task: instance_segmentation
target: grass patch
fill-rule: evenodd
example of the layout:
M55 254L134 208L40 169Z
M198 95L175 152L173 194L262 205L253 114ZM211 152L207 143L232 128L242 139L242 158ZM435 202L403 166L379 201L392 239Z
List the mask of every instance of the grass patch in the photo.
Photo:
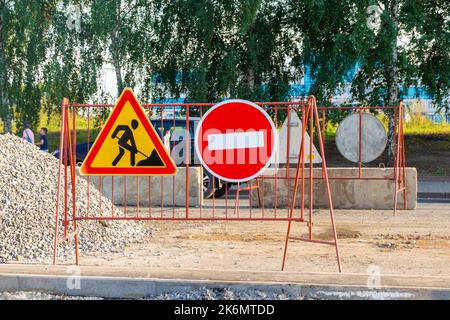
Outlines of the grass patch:
M40 120L39 127L45 127L48 129L48 133L49 151L52 152L57 149L59 149L60 141L60 135L61 115L54 115L49 119L45 114L41 114ZM77 139L77 143L85 143L89 140L94 141L98 133L98 129L94 128L94 122L92 118L90 119L89 124L87 117L81 115L77 115L76 117ZM71 114L69 119L70 123L70 127L72 127L72 121ZM88 138L88 128L90 128L90 135Z
M443 122L438 124L421 115L416 115L409 121L404 121L404 135L445 135L450 134L450 123ZM339 124L333 124L329 123L326 125L325 134L326 138L334 138ZM387 118L383 115L377 116L383 123L387 130Z
M48 129L48 133L49 151L50 153L54 151L59 148L60 142L60 137L61 115L53 115L49 117L43 112L41 112L39 122L37 126L33 130L35 134L35 138L37 141L38 137L40 128L44 127ZM88 121L87 117L81 115L77 115L76 117L77 139L77 143L86 143L88 140L88 127L90 127L89 141L94 141L99 132L99 129L94 127L95 125L95 121L92 116L88 126ZM22 136L22 132L13 124L13 133L19 136ZM0 120L0 132L3 132L3 124ZM72 119L70 114L70 125L72 128Z
M423 116L419 116L415 115L410 121L404 123L404 131L405 135L443 135L450 134L450 124L443 123L437 124Z

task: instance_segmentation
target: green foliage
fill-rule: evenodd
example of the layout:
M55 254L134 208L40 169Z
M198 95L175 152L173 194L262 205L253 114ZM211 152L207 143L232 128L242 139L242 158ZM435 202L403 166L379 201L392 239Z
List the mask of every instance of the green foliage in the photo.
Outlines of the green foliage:
M11 128L11 121L13 117L17 119L20 127L25 121L36 125L41 105L42 91L42 64L45 60L50 40L48 33L51 23L51 17L55 10L57 1L30 0L14 1L0 0L0 90L1 94L0 105L0 115L5 122L5 126Z
M156 97L169 96L186 97L188 101L216 101L226 98L242 98L254 100L286 100L288 96L289 84L301 74L301 68L293 69L291 58L298 50L294 35L290 30L286 20L289 8L283 1L273 1L227 0L223 1L203 0L175 0L171 1L156 1L155 8L162 13L155 26L157 36L158 35L155 73L157 82L156 89Z
M45 97L45 101L46 110L52 112L55 108L58 110L63 97L68 97L73 101L89 101L99 90L98 85L101 74L100 72L103 65L103 48L98 45L98 36L94 30L93 22L89 13L85 9L85 4L91 1L66 1L60 2L61 10L56 11L52 18L52 27L49 33L52 40L48 52L48 62L45 66L45 77L43 83L43 89L46 93ZM80 18L80 25L77 29L76 21L71 25L69 19L76 19Z
M448 108L448 97L450 93L450 56L447 51L450 46L450 3L446 0L389 0L377 1L365 0L361 1L331 0L318 1L314 0L292 0L293 15L293 24L301 34L303 47L301 53L297 58L300 65L310 66L314 84L311 92L317 96L319 101L325 101L341 90L346 82L351 82L353 98L361 103L372 105L388 104L392 105L397 104L401 97L410 86L424 87L427 93L437 102L438 106ZM378 30L371 29L367 23L369 16L368 8L372 5L378 5L384 9L381 14L381 23ZM357 65L356 77L350 76Z
M414 115L411 120L404 123L404 133L407 135L450 135L450 124L444 122L437 124L433 122L425 117L420 115Z
M441 109L449 107L450 81L450 57L449 53L450 43L450 2L445 0L409 0L404 3L402 14L402 18L405 25L405 29L411 37L411 47L407 50L408 58L408 63L407 70L413 70L411 78L415 77L420 79L420 83L426 87L427 91L436 102Z
M37 124L41 107L50 115L58 110L63 96L79 102L113 101L117 97L107 97L101 86L102 68L106 65L112 66L115 72L119 93L126 85L135 88L144 102L155 98L183 98L191 102L214 102L227 98L240 98L263 101L285 101L290 99L289 88L308 72L314 82L310 93L316 95L321 105L330 105L330 97L347 90L349 82L354 101L369 105L397 104L405 90L411 86L422 87L442 107L448 108L450 81L450 3L446 0L319 0L53 0L0 0L0 117L8 127L14 118L19 128L26 121ZM368 9L372 5L383 5L380 28L375 30L368 25L369 14ZM76 29L70 22L74 9L80 16L80 26ZM346 114L330 113L333 121L338 121Z
M117 80L117 86L119 94L126 87L136 87L141 82L145 83L141 86L143 98L149 97L151 87L146 79L151 79L152 67L154 61L153 54L153 47L154 37L152 25L156 15L152 8L152 1L148 0L132 0L128 1L120 0L112 0L108 1L100 0L91 0L89 6L90 16L90 20L92 24L92 33L97 36L95 46L103 48L106 59L104 60L114 66Z
M290 4L292 8L290 20L294 29L300 34L302 49L299 55L295 57L298 66L310 67L310 73L313 86L310 93L316 96L323 104L327 104L332 96L343 90L347 81L351 81L349 76L363 56L367 43L373 42L373 36L367 29L366 24L367 18L366 9L369 1L350 1L344 0L340 1L330 0L323 1L307 0L291 0Z

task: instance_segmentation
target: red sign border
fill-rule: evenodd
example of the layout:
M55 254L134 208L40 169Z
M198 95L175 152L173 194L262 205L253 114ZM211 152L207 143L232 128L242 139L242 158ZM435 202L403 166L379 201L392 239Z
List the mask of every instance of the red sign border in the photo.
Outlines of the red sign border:
M275 125L270 117L264 109L258 105L250 101L241 99L229 99L221 102L215 105L206 112L198 123L194 138L195 149L197 156L201 163L204 168L214 176L224 181L234 183L241 183L249 181L261 175L273 162L276 155L276 151L278 148L278 133ZM274 138L272 153L267 162L258 172L251 176L243 179L230 179L222 176L213 171L204 161L198 145L198 135L204 121L211 112L218 108L222 107L227 104L236 102L243 103L255 108L264 114L264 115L271 125Z
M131 88L125 88L113 110L88 154L80 169L81 175L112 176L171 176L176 174L177 168L171 158L168 154L156 132L143 110ZM127 102L129 102L134 110L140 122L143 126L153 143L165 166L166 167L148 168L135 167L131 168L92 167L92 164L105 140L107 139L110 132L117 119Z

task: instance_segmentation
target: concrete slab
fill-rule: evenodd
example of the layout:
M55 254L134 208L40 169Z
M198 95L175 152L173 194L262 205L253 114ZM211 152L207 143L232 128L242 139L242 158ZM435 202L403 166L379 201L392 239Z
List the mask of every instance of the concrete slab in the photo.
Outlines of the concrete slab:
M319 299L450 299L450 277L433 277L419 276L415 277L398 275L382 275L382 286L372 289L367 286L367 275L355 274L300 273L284 272L253 272L247 271L237 272L221 270L169 270L140 268L131 270L126 268L94 267L81 267L79 287L70 286L73 271L73 267L63 266L15 265L1 265L0 270L0 291L42 291L47 293L80 296L94 296L110 298L136 298L154 296L175 291L192 290L203 288L230 288L234 290L259 290L267 292L288 292Z
M335 209L357 209L378 210L393 209L394 198L394 180L386 180L394 176L393 168L363 168L361 177L371 179L352 179L358 177L358 168L329 168L328 173L330 178L343 178L347 180L330 179L330 185L333 203ZM278 179L275 185L274 176L286 177L287 173L286 169L267 169L264 173L265 178L262 177L257 179L261 187L260 190L266 208L272 208L276 205L279 208L285 208L291 205L291 196L293 192L296 169L291 167L289 174L292 178L289 182L287 179ZM417 172L415 168L406 168L407 198L407 210L417 209ZM324 184L322 180L315 180L313 184L314 206L322 208L328 207L328 199ZM306 180L305 187L305 204L308 205L309 191L309 184ZM322 177L322 169L314 168L313 177ZM252 190L252 198L255 204L257 204L258 196L257 190ZM403 208L403 193L399 193L398 204L399 208ZM301 193L298 193L297 203L299 206Z
M93 176L89 177L90 183L96 188L101 191L103 195L109 199L114 199L114 205L120 205L135 206L139 203L140 206L157 206L162 205L167 207L171 206L180 207L186 207L186 172L188 172L189 178L189 206L195 207L200 206L203 200L203 191L202 187L203 175L202 167L192 167L187 170L185 167L178 167L176 176L156 177L117 176L113 179L110 175L105 177ZM124 192L124 187L127 191L125 196ZM79 176L85 179L89 179L87 177Z

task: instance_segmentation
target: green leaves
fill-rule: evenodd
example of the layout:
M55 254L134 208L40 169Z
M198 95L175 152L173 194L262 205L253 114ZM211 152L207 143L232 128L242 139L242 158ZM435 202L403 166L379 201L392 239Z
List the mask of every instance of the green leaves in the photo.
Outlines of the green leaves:
M15 1L0 1L1 28L0 37L0 89L2 97L1 102L1 116L5 123L5 131L11 131L13 117L17 119L19 128L25 122L36 123L41 104L42 94L43 64L46 58L47 49L50 41L48 31L51 26L50 20L55 9L57 1L30 0L30 1L19 0Z
M288 7L284 1L252 1L244 0L236 1L186 0L180 1L157 2L157 11L162 13L156 24L158 39L157 44L158 60L155 71L159 80L159 96L185 96L190 101L217 101L227 97L237 97L255 100L272 100L287 97L289 88L288 83L301 73L301 69L293 70L291 58L298 49L297 43L291 38L286 19Z
M416 1L410 0L405 3L403 10L404 15L403 19L406 31L410 34L412 39L411 44L412 49L408 53L415 66L415 70L419 79L421 84L426 87L427 91L432 98L436 100L438 106L442 108L448 108L449 103L448 98L450 94L450 56L449 52L450 44L450 2L441 0L435 1L426 0L422 1Z
M144 101L154 98L183 98L189 101L218 101L225 98L244 98L252 100L289 100L290 85L300 82L306 71L311 77L310 93L316 95L319 101L326 103L338 93L350 91L354 100L369 104L396 103L410 86L422 87L442 108L448 108L450 81L450 3L446 0L365 0L361 1L341 0L78 0L0 0L0 117L7 122L14 117L20 124L26 121L36 122L41 104L49 112L58 111L61 98L68 97L73 101L88 102L106 98L102 85L102 71L105 66L114 70L118 91L127 86L135 87ZM375 5L380 6L379 28L372 28L374 10L368 10ZM111 102L117 97L109 97Z
M404 92L411 86L424 86L430 96L443 106L444 98L449 95L449 75L450 57L448 49L450 45L450 5L448 1L415 0L365 1L325 0L321 1L305 0L292 0L292 27L301 32L302 48L300 55L297 59L301 65L310 66L313 79L312 93L318 96L319 100L325 101L337 91L345 83L351 83L354 100L369 104L392 103L394 87ZM378 31L370 30L368 23L368 7L372 5L379 5L384 8L381 14L381 24ZM358 72L352 77L347 76L354 73L355 66Z

